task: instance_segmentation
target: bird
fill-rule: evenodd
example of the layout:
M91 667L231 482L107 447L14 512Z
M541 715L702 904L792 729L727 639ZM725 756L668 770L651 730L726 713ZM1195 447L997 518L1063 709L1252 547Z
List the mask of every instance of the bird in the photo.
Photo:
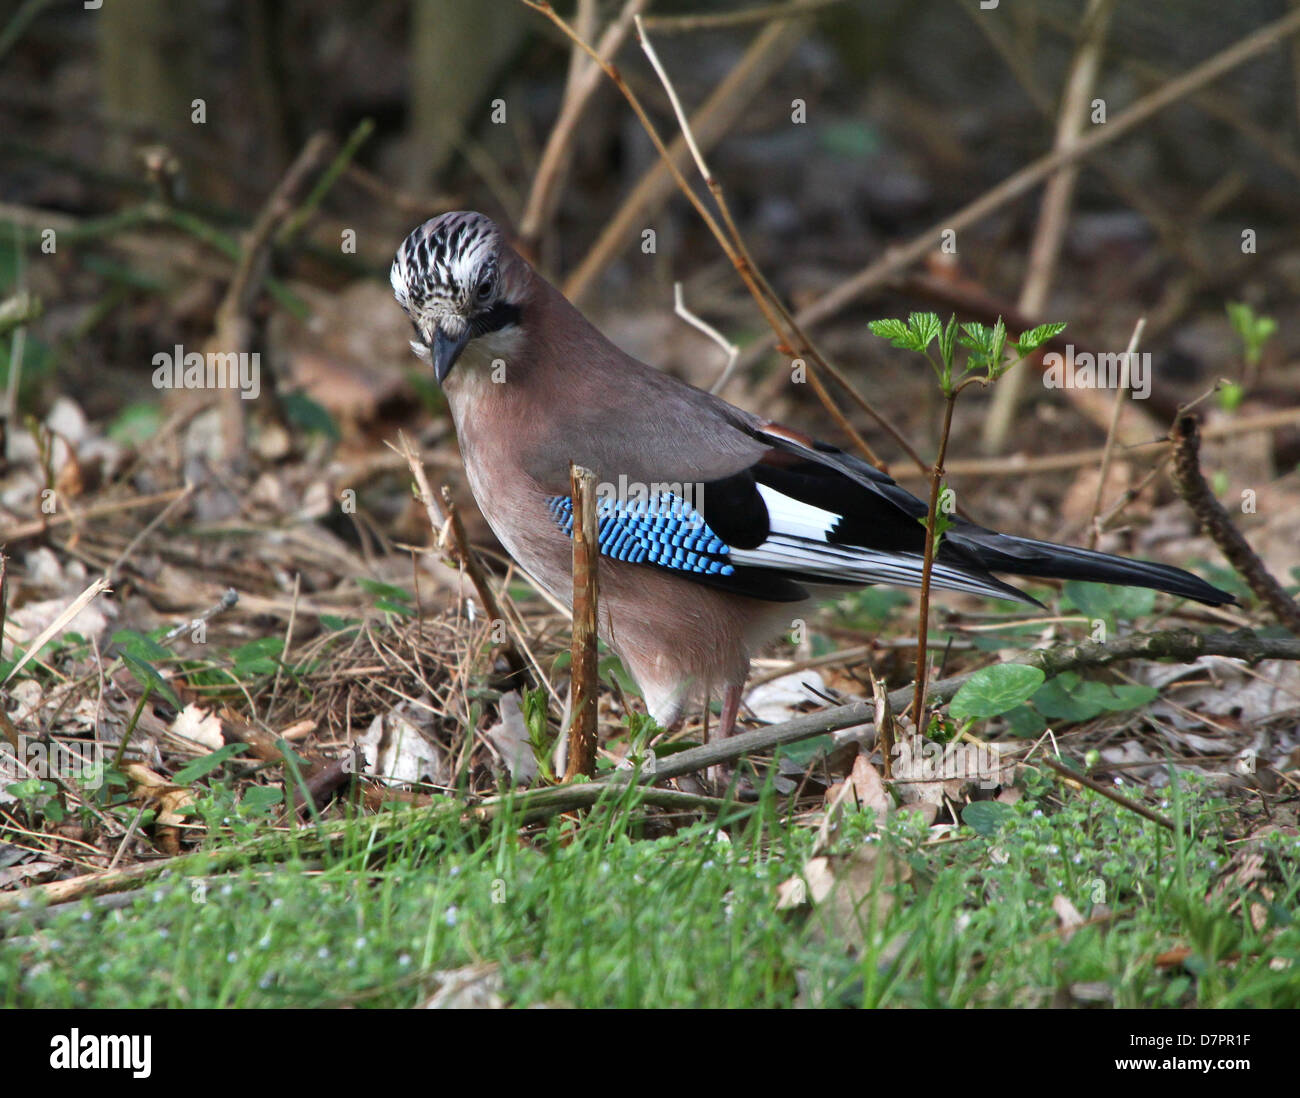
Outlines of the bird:
M411 232L399 246L389 274L394 295L414 327L411 350L431 368L447 399L471 491L487 523L511 557L549 594L568 605L572 597L572 462L597 476L599 632L638 685L650 714L663 729L678 728L690 704L721 695L718 737L733 734L752 655L830 595L868 585L921 586L928 506L872 464L799 431L748 412L645 363L619 349L514 249L491 218L469 210L432 217ZM995 574L1142 586L1219 607L1234 597L1181 568L1001 533L954 516L939 541L929 586L1042 605Z

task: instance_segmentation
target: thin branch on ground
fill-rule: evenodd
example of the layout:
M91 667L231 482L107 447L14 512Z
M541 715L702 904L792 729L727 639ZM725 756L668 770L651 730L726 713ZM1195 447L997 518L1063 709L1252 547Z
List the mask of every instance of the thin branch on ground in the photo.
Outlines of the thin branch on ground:
M1237 529L1227 511L1214 496L1199 468L1199 434L1196 418L1184 415L1175 425L1169 436L1174 446L1173 477L1180 494L1196 517L1201 528L1215 543L1254 593L1284 627L1300 636L1300 606L1291 598Z
M1125 796L1103 783L1071 769L1044 755L1040 763L1068 780L1079 784L1109 799L1127 809L1171 831L1177 831L1176 825L1167 817L1150 809L1133 799Z
M950 476L997 477L1018 477L1040 474L1047 474L1094 464L1101 460L1105 449L1099 447L1060 454L1051 454L1028 457L1013 455L996 458L960 459L947 464ZM1274 431L1300 424L1300 408L1291 408L1228 420L1212 424L1201 433L1205 439L1221 439L1255 432ZM913 480L929 476L929 468L921 472L905 468L893 474L900 481ZM1166 435L1141 444L1142 448L1159 447L1162 454L1172 444Z
M1266 659L1300 660L1300 638L1266 637L1247 631L1201 634L1187 628L1130 635L1107 644L1086 642L1027 652L1015 662L1039 668L1050 678L1065 671L1104 666L1129 659L1168 659L1191 664L1204 656L1239 658L1253 664ZM690 749L657 761L654 773L639 774L638 781L651 782L666 780L852 726L873 723L874 703L861 701L802 716L783 723L735 735L725 740ZM931 704L949 701L973 673L966 673L929 684L926 701ZM910 685L889 692L888 703L896 713L911 703L914 688ZM605 780L625 780L616 776Z
M442 491L445 510L439 506L432 493L419 456L404 433L399 432L399 446L387 445L405 458L414 480L416 493L425 508L430 524L434 544L439 552L449 550L470 580L489 621L499 621L509 630L514 631L514 623L503 613L483 567L470 545L448 490L444 487ZM528 666L512 638L508 635L501 644L501 652L515 680L531 687L536 685Z

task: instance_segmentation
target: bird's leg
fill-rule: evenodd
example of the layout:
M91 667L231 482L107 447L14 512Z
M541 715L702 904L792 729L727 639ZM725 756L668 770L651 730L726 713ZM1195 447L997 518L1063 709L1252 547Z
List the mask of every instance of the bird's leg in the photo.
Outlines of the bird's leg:
M741 686L737 684L728 684L724 689L721 712L718 727L717 740L722 741L734 733L739 710L741 695ZM731 764L720 764L710 768L709 773L710 781L718 788L725 787L730 778L734 768Z
M741 687L737 684L729 684L724 690L722 708L719 724L718 739L726 739L733 734L738 715L741 697Z

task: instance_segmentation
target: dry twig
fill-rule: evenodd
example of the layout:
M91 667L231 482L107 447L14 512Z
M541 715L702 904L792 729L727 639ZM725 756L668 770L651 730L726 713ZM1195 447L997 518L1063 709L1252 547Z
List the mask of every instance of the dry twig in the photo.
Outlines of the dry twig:
M1086 642L1027 652L1016 662L1039 668L1049 677L1071 670L1103 666L1129 659L1169 659L1191 664L1207 654L1241 659L1253 663L1266 659L1300 660L1300 638L1264 637L1248 631L1202 634L1186 628L1132 635L1105 644ZM640 775L637 780L648 782L673 778L837 730L873 722L875 706L873 702L853 702L687 750L658 761L654 773ZM932 682L927 689L927 701L934 704L950 700L971 675L963 674ZM912 702L913 688L909 685L890 692L887 701L895 713Z
M1117 431L1124 398L1132 379L1133 357L1139 344L1146 321L1144 316L1137 321L1124 356L1121 380L1117 387L1113 402L1106 443L1104 447L1095 497L1088 526L1088 548L1095 549L1102 528L1099 519L1099 514L1112 456L1117 438Z
M572 539L573 616L571 650L571 711L565 779L571 781L578 776L593 777L596 769L598 700L597 647L598 575L597 505L594 472L571 463L570 470L573 526Z
M1171 432L1170 439L1174 446L1173 477L1180 494L1196 517L1202 529L1215 543L1263 604L1267 606L1283 626L1300 636L1300 607L1285 591L1237 529L1227 511L1214 496L1200 471L1198 458L1199 444L1197 421L1193 416L1182 416Z
M1030 316L1042 316L1067 228L1079 164L1065 164L1048 179L1043 194L1035 236L1030 251L1025 279L1018 305L1019 311ZM1084 31L1065 82L1057 125L1054 149L1067 149L1077 142L1082 133L1115 0L1090 0L1082 19ZM1007 372L995 390L990 411L983 424L983 442L986 453L1000 452L1005 446L1030 368L1024 364Z

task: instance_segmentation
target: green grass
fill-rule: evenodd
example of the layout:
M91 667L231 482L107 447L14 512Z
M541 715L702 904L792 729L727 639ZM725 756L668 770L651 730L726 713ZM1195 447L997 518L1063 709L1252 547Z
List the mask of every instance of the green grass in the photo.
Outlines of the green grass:
M768 801L720 826L700 823L663 838L638 838L640 813L627 799L528 833L506 818L477 831L428 811L406 811L377 829L374 818L354 821L339 844L323 849L304 828L298 853L276 863L243 856L233 873L187 863L196 875L161 877L115 911L83 902L52 909L28 908L0 921L0 1003L11 1006L408 1006L427 998L436 971L496 961L506 1003L636 1007L837 1005L870 1006L1014 1006L1069 1002L1075 984L1114 1006L1300 1006L1300 931L1292 917L1300 887L1296 838L1273 835L1259 846L1272 879L1261 930L1229 906L1240 890L1211 896L1216 875L1225 868L1224 807L1199 787L1172 798L1167 813L1190 824L1187 841L1089 792L1070 792L1043 780L986 836L963 826L954 842L926 843L927 832L904 815L877 832L869 813L848 815L837 830L833 853L883 841L913 869L885 922L856 957L812 913L776 911L776 886L801 870L815 838L811 830L781 821ZM1108 905L1114 916L1065 938L1051 905L1057 893L1068 897L1086 919ZM1192 951L1183 963L1161 968L1155 958L1176 946Z

